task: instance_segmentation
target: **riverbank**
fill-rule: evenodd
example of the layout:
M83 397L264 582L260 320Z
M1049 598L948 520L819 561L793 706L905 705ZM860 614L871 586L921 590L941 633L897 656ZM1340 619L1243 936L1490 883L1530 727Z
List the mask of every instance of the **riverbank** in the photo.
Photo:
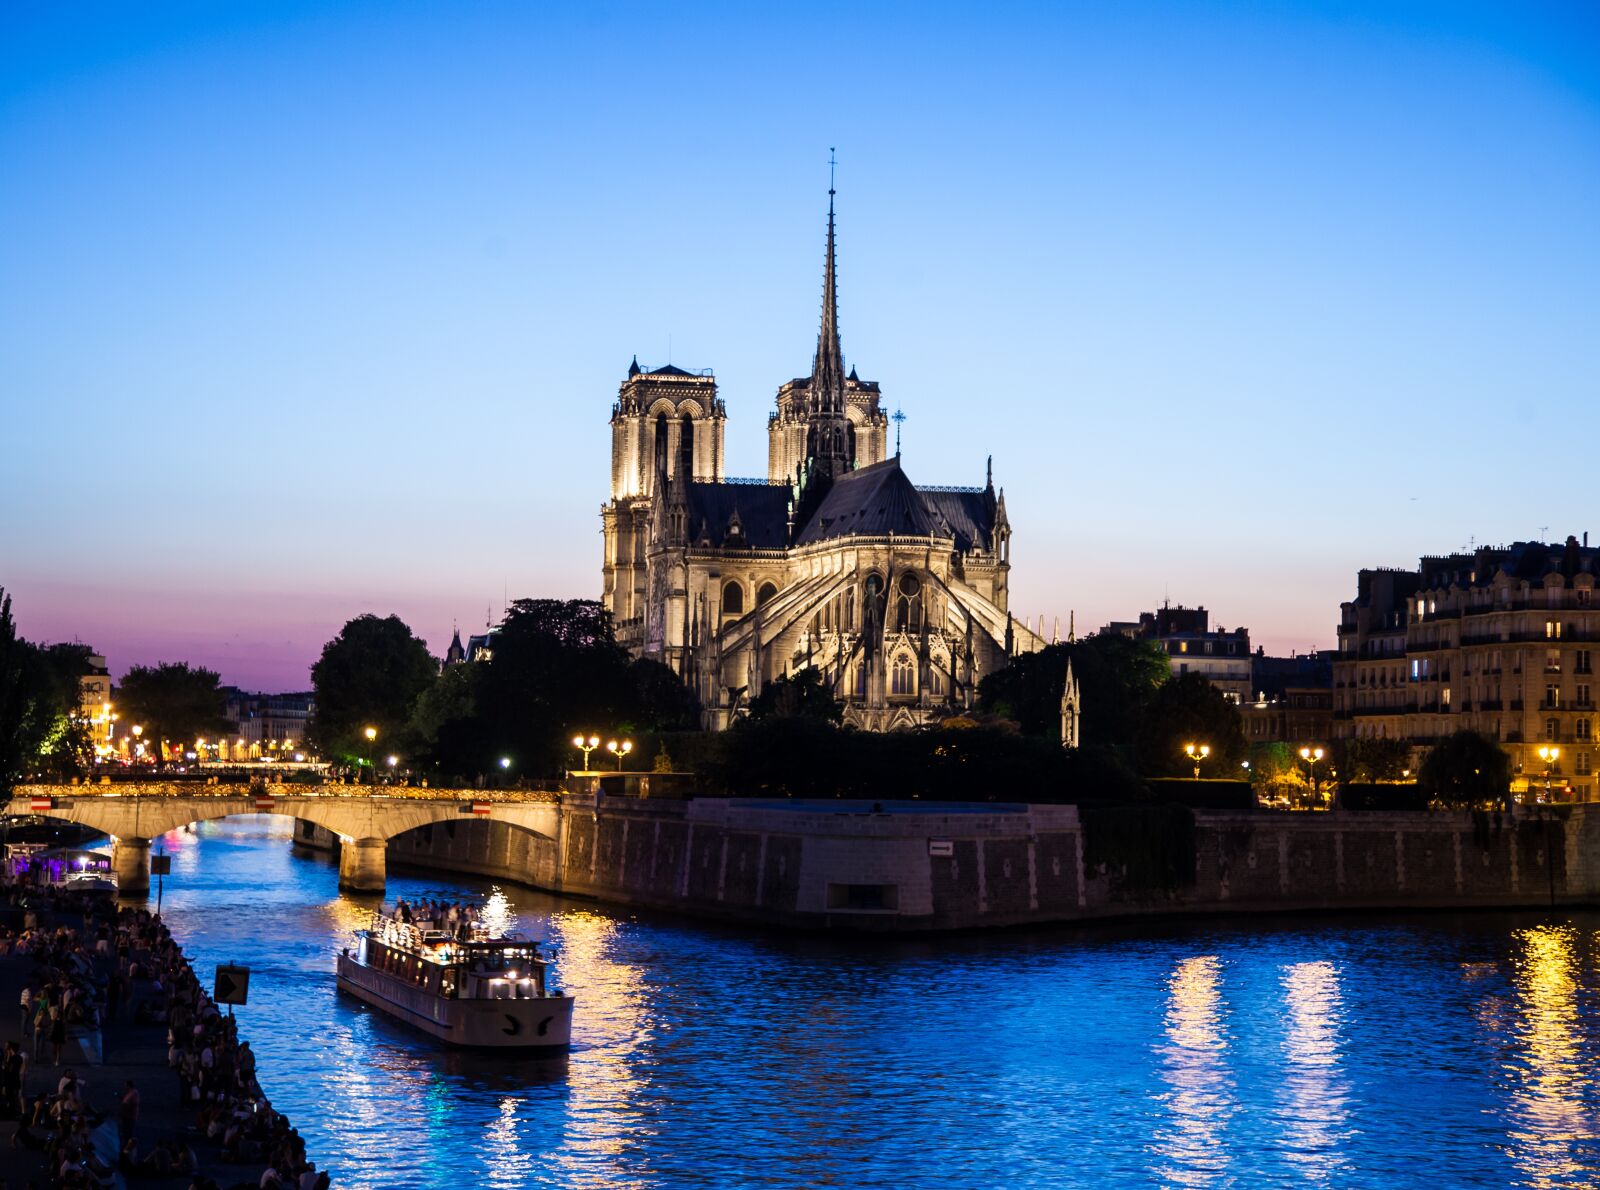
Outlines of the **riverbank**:
M286 1118L272 1109L256 1081L248 1045L239 1043L231 1019L220 1014L160 919L145 910L117 906L108 898L63 897L8 889L0 915L0 1047L14 1042L26 1058L21 1121L14 1102L5 1104L0 1138L7 1177L41 1185L115 1184L178 1190L193 1187L270 1187L298 1177L307 1167L303 1145ZM34 1031L25 1029L18 1003L24 988L66 1007L74 1022L57 1056L46 1028L36 1059Z

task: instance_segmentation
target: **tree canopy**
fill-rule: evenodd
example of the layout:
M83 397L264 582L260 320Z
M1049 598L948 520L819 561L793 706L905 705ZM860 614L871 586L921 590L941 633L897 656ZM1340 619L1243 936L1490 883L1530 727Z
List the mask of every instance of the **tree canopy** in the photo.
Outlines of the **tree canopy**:
M364 731L370 726L377 730L380 749L399 745L420 696L433 685L439 674L437 662L429 654L426 647L396 615L380 618L369 613L348 621L335 639L327 643L311 671L316 703L308 730L312 742L327 759L367 757L370 747Z
M1239 777L1246 747L1240 713L1224 694L1197 672L1177 675L1157 688L1145 708L1138 736L1138 769L1149 776L1186 776L1192 773L1193 762L1185 753L1187 743L1209 746L1210 752L1202 767L1202 776Z
M979 684L978 710L1014 720L1025 734L1059 738L1061 702L1069 657L1079 685L1082 703L1080 746L1110 749L1129 759L1133 756L1138 723L1149 698L1171 673L1165 654L1148 642L1137 641L1117 633L1101 632L1076 641L1057 643L1035 653L1019 655L1006 668L987 675Z
M837 725L843 720L843 705L833 694L823 674L815 668L806 668L791 676L786 675L766 683L758 696L749 703L748 718L755 721L777 718L804 718Z
M82 770L86 735L75 719L78 691L74 657L81 663L87 652L74 645L41 649L17 636L10 596L0 588L0 792L8 791L14 784L41 767L51 767L62 773Z
M162 663L152 667L135 666L126 673L118 687L118 698L126 722L140 724L149 740L171 746L180 751L198 738L215 737L227 730L219 673L203 668L191 668L187 663Z
M1418 787L1431 798L1451 807L1466 809L1510 809L1511 759L1493 740L1476 732L1464 730L1453 734L1432 748L1422 762L1418 778Z

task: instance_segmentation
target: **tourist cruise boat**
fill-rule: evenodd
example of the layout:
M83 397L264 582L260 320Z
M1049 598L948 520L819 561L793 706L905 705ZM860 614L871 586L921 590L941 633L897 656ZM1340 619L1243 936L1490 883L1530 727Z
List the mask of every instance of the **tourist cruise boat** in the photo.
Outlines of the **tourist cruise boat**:
M573 999L549 987L547 962L539 955L537 944L513 934L493 939L479 927L464 939L396 920L378 912L367 930L357 931L356 944L337 955L337 987L384 1012L451 1045L476 1048L558 1052L570 1048Z

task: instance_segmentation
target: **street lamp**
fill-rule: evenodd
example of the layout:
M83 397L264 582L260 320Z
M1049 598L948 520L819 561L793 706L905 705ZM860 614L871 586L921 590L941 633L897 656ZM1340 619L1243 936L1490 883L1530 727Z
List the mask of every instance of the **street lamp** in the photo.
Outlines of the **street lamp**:
M1300 757L1308 763L1312 788L1313 805L1318 799L1318 794L1315 770L1315 764L1323 758L1325 754L1323 748L1306 746L1299 750Z
M631 741L625 740L620 743L614 740L608 743L607 749L616 757L618 773L622 770L623 759L631 752L633 745Z
M1551 802L1551 789L1553 769L1560 756L1560 749L1553 745L1541 745L1536 751L1545 764L1546 769L1545 794L1543 801L1547 804Z
M376 785L376 773L373 758L373 746L378 734L377 728L369 725L364 730L364 735L369 745L368 758L368 766L371 771L373 784Z
M580 734L574 737L572 742L574 747L582 751L583 755L584 771L589 772L589 754L599 746L599 737L593 735L586 737Z
M1209 745L1203 744L1187 743L1184 751L1193 763L1193 776L1197 781L1200 777L1202 761L1209 757L1210 750Z

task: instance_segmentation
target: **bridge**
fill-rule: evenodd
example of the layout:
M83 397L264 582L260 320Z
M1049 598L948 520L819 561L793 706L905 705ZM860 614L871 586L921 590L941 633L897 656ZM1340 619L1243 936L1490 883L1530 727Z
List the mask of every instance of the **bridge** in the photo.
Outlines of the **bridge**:
M151 839L192 823L247 814L281 814L326 828L340 839L339 888L356 892L382 892L386 882L386 846L389 839L422 826L467 820L497 821L559 842L562 793L552 790L474 790L384 786L307 785L236 782L207 784L191 781L142 781L115 784L25 785L16 788L3 813L15 816L31 815L79 824L109 835L113 840L112 861L122 892L143 893L149 888Z

